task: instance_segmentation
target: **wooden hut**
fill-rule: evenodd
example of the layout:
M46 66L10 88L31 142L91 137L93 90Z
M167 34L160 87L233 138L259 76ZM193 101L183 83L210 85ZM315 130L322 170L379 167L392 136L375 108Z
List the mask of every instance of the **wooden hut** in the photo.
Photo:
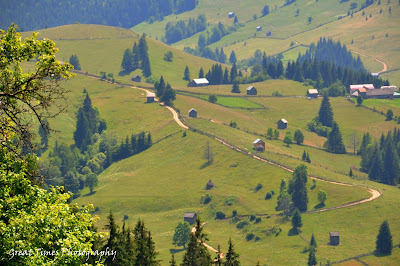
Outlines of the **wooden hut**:
M316 89L308 89L307 92L307 96L311 98L317 98L318 96L318 90Z
M141 77L137 75L133 75L131 79L132 81L137 82L141 82Z
M235 16L234 12L229 12L228 15L229 18L233 18Z
M191 86L194 87L198 87L207 86L209 85L209 81L205 78L201 78L197 79L193 79L191 83Z
M189 117L196 118L197 118L197 112L193 107L189 112Z
M338 231L333 231L329 233L330 237L330 241L329 244L332 245L339 245L340 242L339 233Z
M156 93L147 93L146 97L147 99L147 103L151 103L154 102L155 94Z
M186 212L184 215L184 221L188 222L190 224L196 223L195 222L197 218L197 214L194 212Z
M260 139L256 139L253 143L254 147L255 150L260 151L265 151L265 142Z
M286 129L287 127L288 122L287 121L287 120L283 118L281 119L277 122L277 125L278 129Z
M246 91L247 93L247 95L257 95L257 89L255 87L251 86L249 86Z

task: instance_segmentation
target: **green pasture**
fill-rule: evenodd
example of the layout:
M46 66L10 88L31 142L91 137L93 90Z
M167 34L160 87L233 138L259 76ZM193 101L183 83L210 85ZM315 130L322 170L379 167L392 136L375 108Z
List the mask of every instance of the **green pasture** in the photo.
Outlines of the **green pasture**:
M400 115L400 99L396 98L392 100L390 99L365 99L362 104L362 105L366 106L370 108L374 108L378 111L383 111L386 115L387 110L390 109L393 111L395 117Z
M244 97L229 97L219 96L218 95L216 104L221 105L226 107L237 108L247 108L245 109L254 108L263 108L262 106L251 101ZM208 101L209 96L208 95L184 93L184 95L189 95L187 96L195 97Z

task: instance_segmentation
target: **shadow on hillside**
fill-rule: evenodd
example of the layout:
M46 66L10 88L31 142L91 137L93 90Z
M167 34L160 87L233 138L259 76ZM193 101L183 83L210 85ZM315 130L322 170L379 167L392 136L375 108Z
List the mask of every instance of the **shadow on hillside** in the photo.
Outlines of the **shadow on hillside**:
M130 71L122 70L124 71L120 71L118 74L118 76L125 76L130 74Z
M289 230L288 235L289 236L294 236L299 234L298 230L295 228L293 228Z
M315 204L314 209L319 209L325 207L325 204L324 203L320 203L316 205Z
M170 249L170 253L173 254L175 254L181 252L185 250L184 248L180 249Z
M212 159L211 161L208 161L201 165L200 168L200 169L204 169L205 168L213 163Z
M93 195L97 192L95 191L91 192L90 192L82 196L83 197L85 197Z

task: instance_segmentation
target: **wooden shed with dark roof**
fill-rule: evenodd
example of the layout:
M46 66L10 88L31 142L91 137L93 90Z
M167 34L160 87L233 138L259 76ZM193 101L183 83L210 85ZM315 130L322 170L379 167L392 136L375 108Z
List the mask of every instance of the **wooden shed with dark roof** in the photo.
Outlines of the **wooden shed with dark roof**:
M195 222L197 218L197 214L194 212L186 212L184 215L184 221L188 222L190 224L196 223Z
M193 107L189 112L189 117L196 118L197 118L197 112Z
M247 93L247 95L257 95L257 89L253 86L249 86L246 91Z
M278 130L279 129L286 129L287 127L288 121L285 119L284 118L280 119L277 123Z
M254 147L255 150L260 151L265 151L265 142L260 139L256 139L253 143Z
M141 82L141 77L138 75L133 75L131 79L132 81L137 82Z
M210 190L214 188L215 186L212 181L211 179L207 182L206 186L206 190Z
M329 244L332 245L339 245L340 243L339 232L337 231L333 231L329 233L330 237L330 241Z

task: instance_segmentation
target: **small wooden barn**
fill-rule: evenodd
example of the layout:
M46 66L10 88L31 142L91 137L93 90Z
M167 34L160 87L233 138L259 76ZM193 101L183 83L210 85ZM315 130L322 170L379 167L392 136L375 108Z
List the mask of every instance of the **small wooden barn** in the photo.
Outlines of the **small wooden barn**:
M229 12L228 15L229 18L233 18L235 15L235 13L233 12Z
M257 26L256 29L258 31L262 31L262 27L261 26Z
M256 139L253 143L254 147L255 150L260 151L265 151L265 142L260 139Z
M340 243L339 232L337 231L333 231L329 233L330 237L330 241L329 244L332 245L339 245Z
M271 31L267 31L266 34L267 38L268 37L272 35L272 32Z
M194 87L198 87L207 86L209 85L209 81L205 78L201 78L197 79L193 79L191 83L191 86Z
M211 180L211 179L207 182L206 186L206 190L210 190L214 188L215 186Z
M283 118L281 119L277 122L277 125L278 129L286 129L287 127L288 122L287 121L287 120Z
M146 97L147 99L147 103L151 103L154 102L155 94L156 93L147 93Z
M137 82L141 82L141 77L137 75L133 75L131 79L132 81Z
M311 89L307 90L307 96L311 98L317 98L318 96L318 90L316 89Z
M257 89L255 87L251 86L250 85L247 89L247 95L257 95Z
M189 117L196 118L197 118L197 112L193 107L189 112Z
M197 218L197 214L194 212L186 212L184 215L184 221L188 222L190 224L196 223L195 222Z

